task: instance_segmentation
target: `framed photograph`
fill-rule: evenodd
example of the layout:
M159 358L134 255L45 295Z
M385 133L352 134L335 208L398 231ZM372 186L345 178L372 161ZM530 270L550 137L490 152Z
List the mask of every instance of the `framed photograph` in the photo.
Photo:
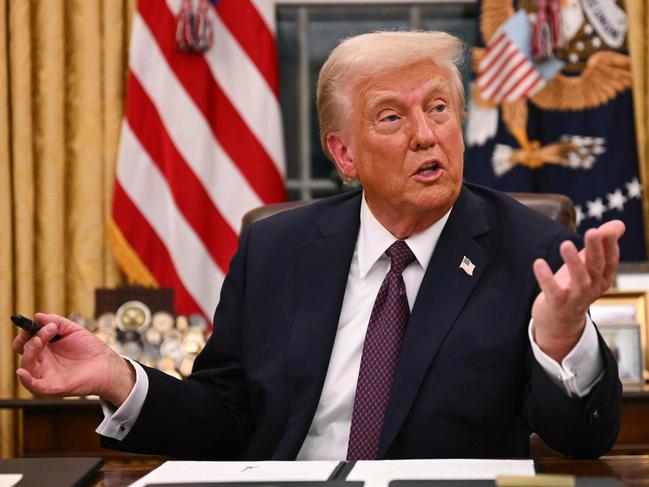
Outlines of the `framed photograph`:
M616 272L614 288L619 291L649 291L649 262L620 262Z
M624 386L642 386L644 383L644 371L642 349L640 339L640 326L637 324L630 324L626 325L599 325L599 330L618 363L618 370L620 379Z
M648 300L646 291L635 292L631 291L626 292L612 291L599 298L590 308L591 317L611 350L617 358L620 378L625 386L642 385L649 377L649 361L647 355L647 337L649 330L647 320L647 310Z

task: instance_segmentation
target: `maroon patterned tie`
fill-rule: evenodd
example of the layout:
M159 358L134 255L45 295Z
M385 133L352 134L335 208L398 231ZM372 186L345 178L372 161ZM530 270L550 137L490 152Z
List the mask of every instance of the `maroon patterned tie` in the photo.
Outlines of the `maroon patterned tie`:
M378 444L402 341L410 313L402 272L415 258L405 241L398 240L389 247L385 253L391 260L391 268L382 283L372 309L364 343L355 399L346 460L351 461L377 458Z

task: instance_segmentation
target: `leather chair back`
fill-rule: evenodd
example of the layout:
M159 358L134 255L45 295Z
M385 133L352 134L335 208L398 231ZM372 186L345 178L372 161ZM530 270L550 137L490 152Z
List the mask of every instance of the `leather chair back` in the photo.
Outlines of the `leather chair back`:
M576 229L576 217L574 205L571 199L565 195L545 193L507 193L511 196L523 204L543 214L549 218L573 230ZM289 202L265 205L251 210L246 213L242 220L242 231L251 223L281 212L306 205L312 203L312 201L293 201Z

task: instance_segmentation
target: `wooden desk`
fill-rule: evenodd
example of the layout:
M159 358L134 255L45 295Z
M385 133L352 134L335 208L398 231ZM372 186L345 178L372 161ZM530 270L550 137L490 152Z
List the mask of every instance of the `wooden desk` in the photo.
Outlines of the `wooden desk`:
M113 459L111 460L106 460L104 465L90 486L95 487L126 487L140 478L164 462L160 460L123 460Z
M568 474L582 476L612 476L618 478L627 487L649 487L649 455L627 456L618 456L607 456L597 460L574 460L562 458L544 458L537 460L538 469L539 473L562 474Z
M107 458L130 458L130 454L100 447L100 437L95 431L103 417L99 401L91 399L39 399L37 400L0 400L0 408L16 409L22 411L22 432L21 451L16 451L16 456L23 457L92 456Z
M623 408L622 421L620 433L611 454L649 454L649 386L645 386L644 388L625 391L623 398Z
M49 399L45 400L0 400L0 408L9 408L22 410L22 451L17 452L16 456L98 456L106 458L127 458L129 454L101 448L99 437L94 431L103 418L98 400L76 400ZM615 455L641 454L649 455L649 388L624 392L622 425L619 437L610 454ZM534 457L547 456L548 449L542 445L538 450L533 442Z
M649 487L649 455L641 456L611 456L596 460L572 460L560 458L543 458L538 461L538 469L541 473L568 474L587 476L615 476L627 487ZM125 487L140 478L160 464L161 460L146 460L142 461L109 459L91 485L95 487Z

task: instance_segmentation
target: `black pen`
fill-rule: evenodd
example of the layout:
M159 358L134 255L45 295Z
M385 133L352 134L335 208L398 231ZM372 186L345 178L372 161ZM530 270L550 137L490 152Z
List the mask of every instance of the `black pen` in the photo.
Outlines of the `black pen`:
M28 333L33 336L44 326L24 316L20 315L11 315L11 321L17 326L24 330ZM57 334L48 343L52 343L64 337Z

